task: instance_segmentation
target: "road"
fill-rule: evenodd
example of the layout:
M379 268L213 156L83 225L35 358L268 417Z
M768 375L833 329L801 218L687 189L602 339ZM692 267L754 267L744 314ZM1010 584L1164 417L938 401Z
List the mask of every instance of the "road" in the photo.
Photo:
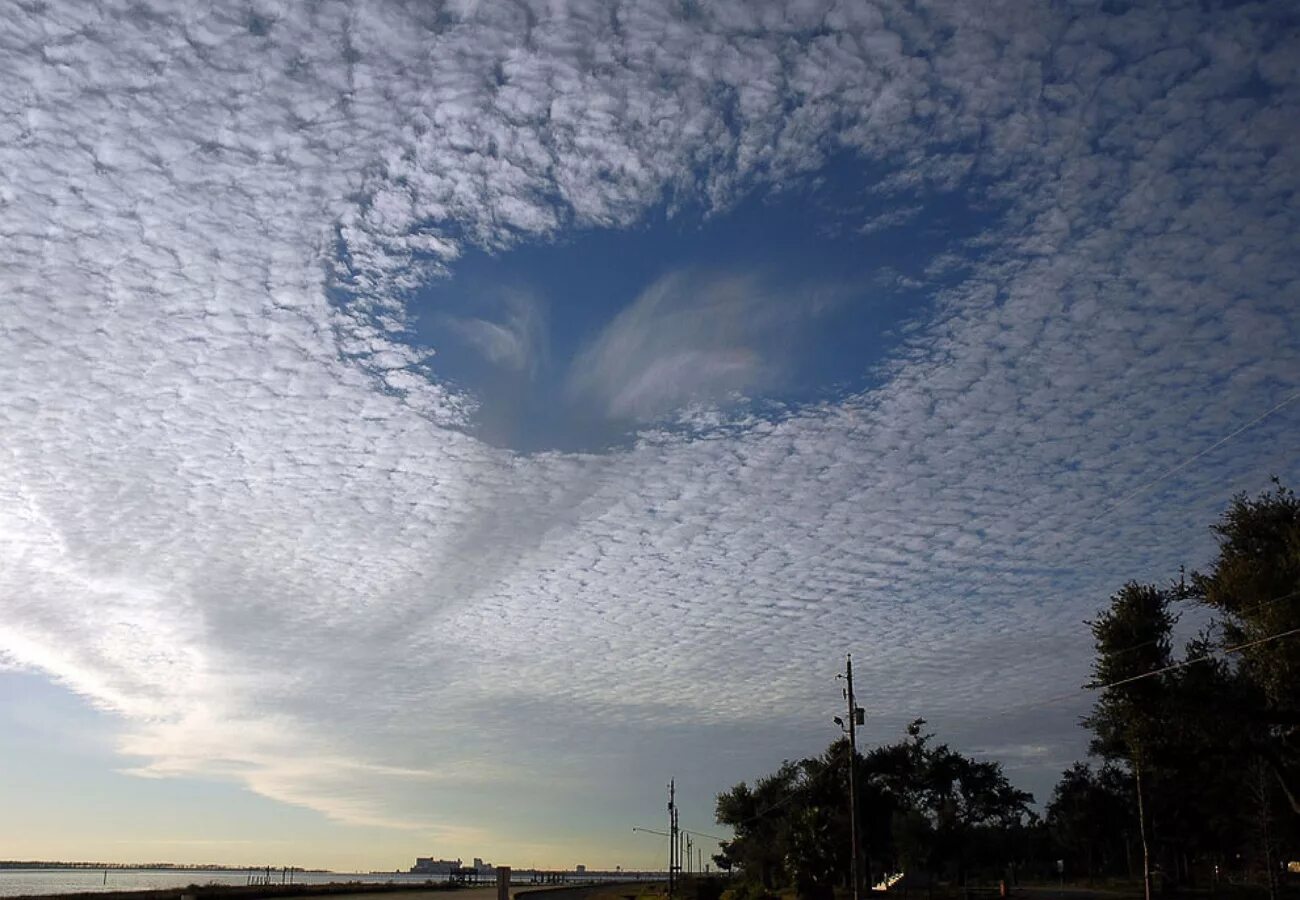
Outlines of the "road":
M381 894L362 892L351 894L332 894L318 900L496 900L497 890L495 886L466 888L450 892L446 890L419 890L386 892ZM626 892L635 896L639 885L631 883L603 883L605 884L544 886L538 885L514 885L509 889L512 900L524 894L537 894L536 900L585 900L593 892L606 892L618 897L621 888L627 888ZM302 898L302 900L317 900L317 898Z

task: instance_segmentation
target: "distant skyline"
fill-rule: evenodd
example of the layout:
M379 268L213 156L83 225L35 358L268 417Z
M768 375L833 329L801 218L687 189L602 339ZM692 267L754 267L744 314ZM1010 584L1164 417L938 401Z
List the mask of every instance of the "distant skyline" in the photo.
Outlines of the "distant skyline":
M665 784L676 777L684 826L711 832L714 794L834 740L843 654L853 652L870 747L922 716L943 741L996 760L1042 804L1061 770L1085 754L1090 617L1126 579L1164 580L1210 559L1213 522L1234 494L1300 478L1300 23L1288 5L819 2L252 3L51 2L15 6L0 29L0 798L0 857L270 864L360 870L403 868L429 854L550 868L657 867L662 839L631 831L662 822Z

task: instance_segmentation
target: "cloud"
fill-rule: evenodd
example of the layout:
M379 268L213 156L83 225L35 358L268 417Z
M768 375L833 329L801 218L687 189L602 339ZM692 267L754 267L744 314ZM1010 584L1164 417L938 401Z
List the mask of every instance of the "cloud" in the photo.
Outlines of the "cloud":
M539 300L521 291L506 291L499 299L500 317L496 319L464 316L440 315L436 321L448 331L457 335L491 363L531 378L536 376L538 367L544 363L547 353L545 316Z
M721 2L682 17L661 3L571 3L555 13L487 3L452 12L321 3L258 16L168 5L52 3L15 10L0 40L0 262L6 291L0 317L0 650L3 660L45 674L123 719L122 750L155 774L211 772L343 820L437 829L488 825L485 794L512 810L500 833L583 792L612 821L658 801L659 777L629 786L625 774L681 767L698 779L691 813L706 818L712 790L823 744L840 651L854 648L875 740L923 713L946 740L1080 752L1078 702L1035 707L1084 680L1089 648L1081 623L1123 579L1162 577L1209 554L1208 524L1233 491L1258 488L1273 471L1296 481L1295 406L1099 520L1095 513L1294 392L1300 356L1298 85L1293 32L1267 6L1218 11L1173 4L1075 18L1059 7ZM998 213L987 229L933 268L932 304L905 328L870 390L766 417L742 410L691 434L645 427L632 446L604 454L509 454L466 435L475 403L431 376L403 299L472 246L501 249L582 228L631 226L652 207L704 201L718 216L750 191L794 191L835 158L905 210L953 193ZM616 416L657 417L680 403L763 389L781 370L767 340L808 313L808 300L745 279L678 275L659 283L595 341L573 372L573 389ZM511 323L490 317L464 326L511 361ZM465 772L472 786L408 773Z
M594 404L611 418L650 422L693 404L718 402L749 391L775 388L789 373L793 333L807 330L811 322L844 301L844 290L818 286L792 287L770 283L760 276L676 272L660 278L615 318L574 361L568 382L569 395L578 402Z

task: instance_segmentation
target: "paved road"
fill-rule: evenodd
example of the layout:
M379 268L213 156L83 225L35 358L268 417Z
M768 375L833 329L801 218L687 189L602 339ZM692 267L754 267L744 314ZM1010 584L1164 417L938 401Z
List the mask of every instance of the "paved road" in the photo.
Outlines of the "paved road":
M534 897L524 897L523 900L585 900L593 894L601 893L607 897L620 898L625 895L635 897L649 882L644 883L611 883L588 885L574 885L546 888L544 894L539 894ZM521 886L520 892L529 892L529 887ZM512 890L512 898L516 892Z
M497 890L495 886L485 887L465 888L455 891L414 889L410 891L372 892L360 892L353 894L334 894L318 898L293 898L293 900L496 900ZM626 887L629 894L634 894L639 886L629 883L609 883L607 884L544 886L540 885L513 885L510 890L511 900L524 894L536 894L534 900L585 900L590 893L605 891L617 895L620 888Z
M1064 888L1046 885L1020 886L1014 888L1014 894L1040 900L1119 900L1123 898L1140 896L1140 890L1108 890L1069 886Z

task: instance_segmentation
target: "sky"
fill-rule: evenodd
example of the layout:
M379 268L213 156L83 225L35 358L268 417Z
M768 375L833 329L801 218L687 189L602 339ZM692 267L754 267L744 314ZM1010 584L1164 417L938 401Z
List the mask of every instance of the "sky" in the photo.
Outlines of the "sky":
M663 843L631 828L660 826L668 778L678 779L684 827L710 832L716 792L828 745L842 701L836 675L852 652L869 745L896 740L914 717L965 753L1001 760L1012 780L1045 801L1059 772L1085 753L1090 617L1126 579L1166 580L1213 558L1212 523L1234 494L1300 478L1300 20L1289 3L568 2L190 3L13 3L0 25L0 513L0 857L396 868L429 854L525 866L656 866Z

